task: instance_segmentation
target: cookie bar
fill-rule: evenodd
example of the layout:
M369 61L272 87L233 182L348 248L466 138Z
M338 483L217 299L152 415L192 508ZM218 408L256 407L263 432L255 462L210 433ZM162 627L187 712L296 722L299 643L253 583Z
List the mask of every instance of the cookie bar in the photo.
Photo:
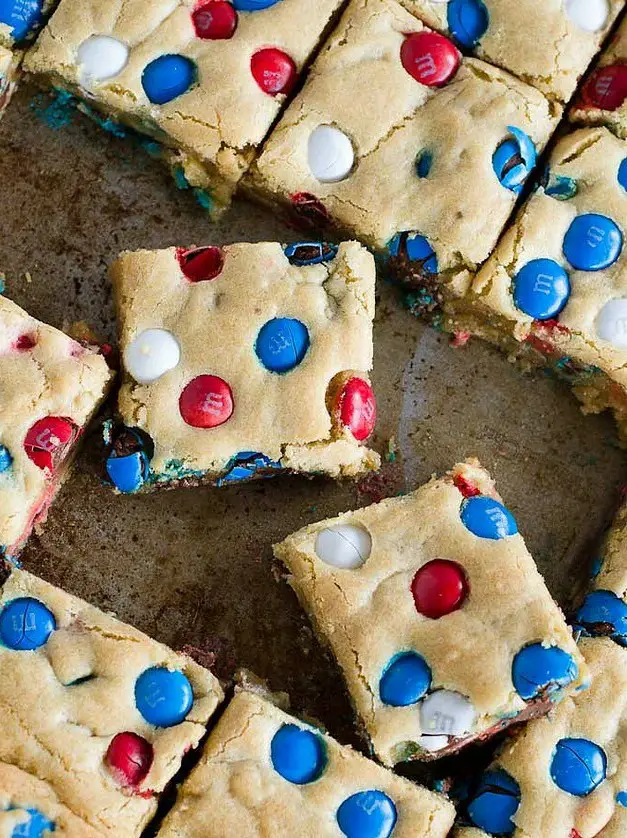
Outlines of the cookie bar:
M493 765L480 779L465 807L466 819L485 832L461 831L455 834L460 838L479 838L483 835L549 838L623 838L627 833L627 652L607 638L582 640L580 646L591 673L591 687L566 698L554 712L529 724L511 741L506 743Z
M559 141L551 156L543 185L532 195L475 279L470 293L462 300L453 301L444 320L445 328L464 333L474 333L498 344L526 366L548 366L572 383L574 392L582 402L584 412L595 413L611 407L624 436L627 419L627 257L622 246L627 225L627 144L603 128L579 129Z
M341 229L363 240L383 257L394 274L415 286L424 296L426 308L434 308L442 295L460 293L474 270L490 253L537 158L560 117L561 107L548 101L541 93L504 72L475 59L463 59L447 38L428 30L394 0L353 0L336 30L314 64L303 89L274 130L251 171L250 188L257 197L296 210L300 217L316 222L330 219Z
M516 721L543 714L564 695L584 682L587 671L558 606L554 603L518 531L515 520L501 502L489 474L475 461L468 461L412 493L306 527L275 547L275 555L289 569L288 579L322 639L329 644L343 671L355 709L375 753L387 766L408 759L432 759L456 752L474 740L487 738Z
M21 810L35 810L56 824L58 818L81 822L78 831L66 830L68 835L138 836L156 809L160 794L177 771L184 754L199 743L207 722L224 695L217 680L209 671L95 608L25 572L16 570L5 580L0 597L0 774L15 776L16 769L27 775L9 801ZM0 799L8 793L2 785Z
M627 138L627 106L625 102L627 95L627 18L620 25L608 48L602 54L598 63L582 85L569 112L569 117L572 122L593 125L605 125L622 138Z
M299 721L252 692L238 692L233 699L210 736L199 764L179 790L178 800L159 833L159 838L220 838L227 835L237 835L241 838L316 836L323 838L376 836L380 838L445 838L453 822L454 808L444 797L396 776L311 726Z
M179 184L200 190L202 201L213 214L228 206L232 193L298 79L299 75L343 0L222 0L130 0L121 4L116 0L63 0L25 62L25 68L48 83L83 98L88 113L93 109L159 142Z
M37 34L51 14L57 4L58 0L2 0L0 7L0 45L10 49L20 49L32 42Z
M372 328L375 274L373 257L355 241L336 245L305 242L284 246L266 243L125 253L110 269L117 303L124 376L117 407L124 426L111 434L107 467L110 480L123 493L169 485L222 484L289 471L353 477L379 466L379 456L361 444L375 427L376 403L367 377L372 365Z
M431 27L452 38L461 48L505 69L540 90L549 97L564 102L570 98L578 82L597 52L624 4L623 0L550 0L542 2L541 13L535 0L422 0L401 0L404 6Z
M0 453L0 546L0 551L11 558L16 555L36 523L44 519L49 506L65 475L84 427L103 399L112 376L105 360L96 347L82 345L56 329L37 321L8 299L0 295Z
M586 635L610 637L621 646L627 647L627 504L624 502L604 540L599 557L594 561L592 569L593 580L591 588L577 612L575 620L577 629Z
M46 782L36 778L13 765L0 762L0 838L46 838L50 835L67 838L97 838L103 834L80 819L66 806L62 803Z

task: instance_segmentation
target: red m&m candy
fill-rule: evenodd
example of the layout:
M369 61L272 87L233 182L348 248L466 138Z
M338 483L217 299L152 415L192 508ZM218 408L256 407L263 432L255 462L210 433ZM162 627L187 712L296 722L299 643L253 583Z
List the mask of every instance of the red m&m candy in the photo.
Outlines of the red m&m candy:
M27 456L40 468L52 472L54 468L62 459L68 446L72 443L77 435L75 425L68 419L60 417L48 416L37 421L32 425L25 437L24 446Z
M141 736L131 732L118 733L111 741L105 756L105 761L115 779L123 786L137 787L148 774L152 765L154 757L153 746Z
M340 393L337 404L340 422L344 426L348 428L357 441L363 441L371 435L375 427L377 412L375 396L369 383L359 377L353 377L348 380Z
M231 3L224 0L208 0L208 2L200 2L192 13L192 20L196 36L201 39L217 40L222 39L230 39L233 35L237 26L238 18L237 13Z
M15 348L19 351L26 351L31 349L35 347L37 342L35 335L25 334L21 334L17 339L15 343Z
M212 375L202 375L192 379L186 386L179 397L179 407L182 418L188 425L199 428L213 428L225 423L233 413L234 406L231 388L222 378Z
M439 87L445 85L455 75L460 63L460 54L452 42L445 37L437 33L428 31L423 31L406 36L401 48L401 60L404 68L412 77L422 84L431 87Z
M296 66L293 60L284 52L276 48L268 48L257 51L251 58L251 73L262 91L272 96L289 93L293 87L297 76Z
M177 258L184 276L191 282L201 282L215 279L222 271L224 264L224 254L220 247L213 246L207 246L189 250L177 249Z
M581 106L586 107L612 111L622 106L627 96L627 65L618 64L600 68L593 72L584 84L581 90Z
M468 593L468 586L465 574L461 566L452 560L436 559L429 562L419 569L412 580L411 589L417 611L427 617L436 619L459 609L463 603Z

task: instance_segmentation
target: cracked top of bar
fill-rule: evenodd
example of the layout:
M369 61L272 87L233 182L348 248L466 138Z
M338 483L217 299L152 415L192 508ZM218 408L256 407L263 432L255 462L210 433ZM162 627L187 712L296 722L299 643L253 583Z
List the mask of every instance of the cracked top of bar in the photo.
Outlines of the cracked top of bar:
M278 73L293 82L291 69L301 70L318 43L341 0L281 0L255 11L232 11L235 30L211 35L210 11L202 18L202 4L194 0L63 0L24 62L27 71L46 76L54 86L72 90L113 116L168 145L182 149L208 165L227 181L236 182L249 164L255 146L261 142L286 99L287 92L265 93L252 75L251 63L261 50L279 50L286 57L279 60ZM117 47L108 42L96 59L81 47L92 37L115 39ZM149 64L165 59L160 68L170 77L146 74ZM278 66L270 64L269 74ZM234 3L241 8L250 4Z
M594 57L624 4L623 0L594 3L586 10L586 0L545 0L539 8L536 0L452 0L443 3L432 0L401 0L404 6L431 27L450 36L465 49L469 49L479 57L507 70L552 98L565 102L570 98L580 77Z
M467 462L404 497L395 498L306 527L275 547L275 555L288 567L289 580L324 643L328 643L343 670L355 709L378 757L387 765L411 758L427 759L453 752L474 739L486 737L520 717L544 712L567 691L585 682L586 671L559 607L554 603L518 531L514 519L499 500L489 474L475 461ZM536 675L542 669L553 674L546 680Z
M548 171L543 183L527 202L475 279L467 306L478 312L478 331L507 336L587 366L593 371L597 367L622 388L627 386L627 297L627 254L622 238L627 227L627 168L622 165L627 155L627 143L616 138L606 128L578 129L560 140L550 156ZM536 307L554 303L557 310L553 314L547 307L542 314Z
M627 95L627 19L623 19L608 46L602 53L596 65L580 87L569 112L571 122L595 125L606 125L620 137L627 138L627 106L625 102Z
M493 818L504 802L498 795L509 794L510 824L506 834L519 838L530 836L550 836L554 838L569 838L601 835L605 838L622 838L627 832L627 669L627 651L606 638L581 640L580 647L591 672L591 686L586 690L569 696L547 717L530 722L513 739L506 742L493 764L478 782L466 807L474 821L485 829L459 829L455 838L480 838L496 832ZM496 788L490 803L487 795ZM483 805L476 804L484 795Z
M453 807L445 798L392 773L321 732L289 715L253 693L239 691L233 699L210 736L199 764L180 788L177 802L159 832L159 838L218 838L225 835L239 835L246 838L289 838L298 834L333 838L340 834L358 834L345 828L357 811L363 834L392 835L396 838L445 838L455 817ZM280 745L289 745L290 737L294 745L291 765L286 764ZM297 777L294 772L295 762L303 773ZM309 762L303 754L309 749Z
M223 697L219 682L208 670L90 605L25 572L14 570L5 582L0 593L0 713L3 719L0 740L0 775L9 777L9 788L0 781L0 807L4 795L13 807L35 808L57 824L60 834L92 836L93 832L123 838L138 835L154 813L160 793L179 768L183 755L201 741L206 723ZM63 833L60 826L78 821L83 825ZM10 787L18 769L28 776Z
M0 453L0 544L8 549L25 538L40 510L46 508L64 471L64 464L83 427L103 399L112 374L97 347L86 347L54 328L36 320L7 298L0 295Z
M464 59L448 81L443 76L437 86L429 86L440 70L438 55L444 53L449 70L460 60L451 43L431 32L428 39L440 39L430 52L429 43L414 39L430 32L394 0L353 0L333 35L313 65L303 89L281 119L252 170L255 188L289 202L306 193L318 198L334 222L379 250L385 249L397 234L410 231L425 237L433 248L442 278L458 273L465 276L488 256L516 200L516 192L501 184L492 162L496 151L508 139L513 146L522 138L524 145L521 175L514 188L518 189L557 123L562 108L549 102L540 92L500 70L475 59ZM342 180L321 182L312 170L311 138L321 125L338 129L351 141L354 157L352 169ZM413 71L428 83L422 83L403 66L402 50L414 43L419 56L409 49L405 61L414 60Z
M154 445L149 481L160 483L188 476L218 475L237 459L260 457L268 468L353 476L378 466L380 457L357 440L333 407L355 383L371 395L368 373L372 365L375 270L372 255L355 241L335 246L309 243L284 247L277 243L237 244L184 251L175 249L126 253L112 266L111 275L115 290L125 376L119 398L119 413L126 426L148 433ZM149 383L139 384L132 374L139 375L129 359L133 344L144 340L147 329L164 329L180 348L179 362Z

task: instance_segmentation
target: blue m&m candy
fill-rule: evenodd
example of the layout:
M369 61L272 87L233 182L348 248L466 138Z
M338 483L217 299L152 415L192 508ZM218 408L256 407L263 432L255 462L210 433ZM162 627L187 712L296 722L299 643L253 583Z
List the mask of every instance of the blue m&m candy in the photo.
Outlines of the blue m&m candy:
M270 7L281 1L279 0L233 0L233 4L236 10L241 11L259 11Z
M330 261L337 255L338 247L332 244L324 242L299 242L288 245L284 248L284 252L290 264L297 266L304 266L317 264Z
M7 447L0 444L0 474L10 469L13 459Z
M511 776L501 769L496 769L485 772L475 795L467 808L469 818L472 824L495 836L510 835L514 832L515 826L512 820L520 804L521 793L519 785Z
M8 648L21 651L32 651L45 645L49 637L56 630L56 621L51 611L40 601L31 597L23 597L12 600L5 605L0 612L0 641Z
M7 810L22 812L29 817L21 821L11 832L11 838L44 838L57 830L54 822L50 820L35 808L18 809L17 807L9 806Z
M502 186L516 194L520 193L526 179L535 165L537 156L535 146L531 138L523 131L514 126L507 126L510 136L504 139L495 150L492 159L493 170Z
M135 700L137 709L148 723L158 727L170 727L181 723L186 717L193 705L193 692L190 682L182 672L161 667L155 666L144 671L137 679L135 685Z
M583 797L589 794L600 785L606 777L607 767L607 756L601 747L590 740L582 738L565 738L558 741L552 757L550 768L550 774L553 781L560 789L578 797Z
M522 699L527 700L533 699L541 693L550 693L570 683L577 677L578 667L571 655L558 647L554 646L546 647L539 643L535 643L525 647L517 653L514 659L512 669L512 680L515 688Z
M149 470L149 460L144 448L144 444L141 435L130 428L123 428L118 432L111 450L105 464L107 475L117 490L123 493L132 493L138 491L144 483Z
M415 703L422 699L427 692L431 684L432 677L430 668L422 656L412 651L402 653L393 657L387 665L379 682L379 692L381 701L386 705L395 706L407 706Z
M627 192L627 158L624 158L621 162L619 166L617 174L617 178L618 182L623 189Z
M294 724L284 724L274 736L271 743L271 758L274 769L285 779L292 783L301 785L306 784L318 779L324 771L327 761L324 743L320 736L312 731L301 728Z
M611 219L606 216L594 213L585 213L577 216L571 223L565 235L563 242L563 253L567 260L574 268L585 271L595 271L605 269L614 263L620 255L623 243L623 235L617 224Z
M148 461L144 451L137 451L121 457L112 452L106 462L107 473L116 489L123 493L132 493L138 491L144 482L148 467Z
M422 271L431 274L438 274L438 262L437 257L433 248L426 237L418 233L412 232L403 232L395 235L387 245L388 251L392 257L403 257L413 263L418 263Z
M474 534L480 537L496 540L517 534L518 530L515 519L506 507L498 501L492 498L484 496L476 496L467 498L462 502L460 514L463 525Z
M429 151L422 149L417 155L415 161L415 167L416 173L419 178L426 178L429 174L431 170L433 162L433 154Z
M489 13L482 0L450 0L447 9L447 18L449 31L455 40L463 47L470 49L476 46L489 27L490 19Z
M578 194L578 184L577 180L569 176L554 174L547 168L544 178L544 190L545 194L557 200L563 201L568 200Z
M617 793L615 797L617 803L622 807L627 808L627 791L622 790Z
M299 320L292 318L275 318L265 323L259 332L255 345L255 351L262 365L269 371L279 373L285 373L293 369L301 363L310 345L309 333L305 325Z
M337 811L337 823L342 833L349 838L389 838L395 826L397 819L397 812L395 804L390 797L380 790L370 789L353 794L342 802Z
M174 54L167 54L159 57L148 64L142 73L141 82L145 93L151 103L159 105L165 104L184 94L196 81L197 73L196 66L192 60L182 55Z
M43 0L0 0L0 23L6 25L10 30L11 37L18 43L27 38L31 33L33 29L43 23Z
M593 635L606 635L610 637L622 646L627 646L627 604L612 591L597 590L588 594L576 615L576 624L587 633Z
M513 285L513 297L516 307L521 311L538 320L546 320L556 317L565 307L571 292L569 277L565 269L552 259L543 258L532 260L524 265L518 272L514 278Z

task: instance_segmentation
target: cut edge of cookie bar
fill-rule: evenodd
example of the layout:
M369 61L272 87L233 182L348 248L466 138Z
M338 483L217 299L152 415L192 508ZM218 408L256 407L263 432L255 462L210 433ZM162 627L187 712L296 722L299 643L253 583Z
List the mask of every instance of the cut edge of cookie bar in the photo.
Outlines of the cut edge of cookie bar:
M337 229L345 237L358 237L377 254L382 271L411 292L412 309L428 315L439 312L443 299L464 294L477 267L488 257L508 219L524 182L535 167L536 158L550 138L562 112L561 105L546 98L541 92L501 69L474 58L463 58L445 37L431 31L397 2L371 0L368 9L354 0L347 7L338 26L313 65L303 87L271 133L241 185L250 197L317 230ZM441 97L445 113L449 102L468 88L472 103L463 113L472 113L477 104L477 84L496 89L491 107L498 108L500 101L514 103L495 128L494 149L477 163L477 170L494 176L494 193L501 197L499 222L492 228L486 225L471 240L481 240L482 249L471 255L448 241L442 225L454 230L455 210L458 219L476 217L457 206L439 214L445 218L440 224L431 217L423 223L433 229L418 229L414 218L400 219L393 225L388 224L389 203L386 191L382 200L371 185L374 154L384 154L412 124L420 125L422 109L431 108L433 113ZM361 60L366 74L370 66L380 62L390 76L408 84L397 98L408 105L398 112L388 114L392 126L375 142L367 131L361 139L356 113L347 114L344 123L336 108L320 105L327 85L343 68L350 82L357 84L354 68ZM445 42L458 63L447 82L434 87L422 83L404 66L403 51L412 38L437 38L439 48ZM310 166L310 140L322 128L340 130L352 148L353 164L348 174L318 180ZM436 150L417 148L409 162L404 151L394 171L408 169L408 183L430 188L428 171L454 165L429 137ZM457 158L475 160L474 150L462 149ZM369 34L372 26L374 45L368 53L364 32ZM423 59L415 58L416 67L429 66L430 52ZM442 191L454 174L445 168ZM367 205L356 200L354 189L363 192ZM376 199L384 201L381 213L375 213ZM380 31L379 19L389 21L387 30ZM346 149L337 149L339 167ZM358 102L363 91L358 89L355 96ZM387 181L382 171L380 184ZM507 150L517 150L507 158ZM421 167L424 151L425 172ZM303 134L310 129L309 140ZM302 173L299 181L293 173ZM420 90L421 101L415 100Z
M605 179L584 170L599 155L601 160L616 160L616 171L612 166L610 176L622 187L618 174L620 159L627 151L627 143L601 127L578 127L561 138L555 146L540 184L521 208L504 233L492 254L476 274L470 288L464 296L446 301L440 325L454 336L454 341L461 345L474 335L498 346L525 371L545 368L570 385L584 413L600 413L607 409L613 412L623 445L627 438L627 394L622 378L623 350L620 343L619 314L613 315L616 344L599 336L597 321L603 309L622 300L620 280L627 270L616 263L624 259L623 248L627 229L619 214L614 216L604 203L591 203L586 193L603 188ZM564 247L576 219L591 218L595 215L617 233L620 243L608 264L600 268L579 268L568 261ZM533 292L538 306L541 292L546 298L553 285L564 282L563 301L556 315L543 314L535 317L515 302L516 281L527 266L536 264L538 271ZM564 239L555 253L556 245L540 238L537 228L540 219L547 221L553 211L563 213L554 219L555 229L564 228ZM581 176L583 208L569 210L571 198L576 204L579 188L573 167L583 167ZM544 276L541 261L551 262L550 270L564 272ZM598 286L599 301L584 302ZM522 282L523 291L529 285L531 273ZM574 232L569 247L574 249ZM589 323L589 312L596 316Z
M323 645L330 647L343 672L361 734L377 756L386 766L413 759L428 761L456 753L473 742L484 741L513 724L545 714L566 695L586 682L587 670L561 612L552 599L519 533L511 513L503 506L489 474L473 458L408 494L305 527L274 547L274 553ZM492 613L490 602L508 603L503 585L505 567L521 576L515 584L524 601L525 627L513 611L521 605L509 602L506 618L497 613L491 630L485 627L485 612ZM481 679L474 665L465 672L464 657L457 654L452 632L483 643L494 655ZM429 586L450 585L442 597L449 597L447 608L429 601ZM412 695L394 695L406 665L408 682L416 682ZM516 625L516 638L503 641L504 618ZM484 690L477 682L498 676L502 683ZM499 639L498 645L487 644L486 631ZM475 508L487 531L473 522ZM367 619L376 621L368 635Z
M55 497L70 474L73 462L78 453L83 435L107 396L115 375L104 356L104 350L96 342L87 328L83 328L78 340L34 318L5 296L0 296L0 323L5 318L5 350L23 356L26 364L30 353L38 353L38 343L54 345L49 368L56 378L61 374L67 378L77 376L68 386L68 393L60 401L54 414L32 412L34 417L18 440L9 442L10 428L0 435L0 488L10 497L17 488L24 497L10 506L8 499L0 511L6 516L3 523L4 535L0 532L0 551L6 558L15 560L35 527L44 522ZM64 373L55 368L57 350L66 352L68 366ZM38 374L46 376L46 357L33 360ZM45 395L45 380L41 391L35 386L33 397L36 401ZM86 382L82 388L82 374L85 374Z
M372 255L358 242L341 243L299 242L289 245L265 242L125 253L112 265L110 273L115 292L124 375L118 403L118 420L105 428L107 474L117 490L125 493L204 484L219 486L286 473L355 478L380 467L380 456L365 444L376 423L376 401L369 379L372 359L375 271ZM253 430L239 425L238 404L251 404L253 388L261 400L269 393L276 411L289 410L291 437L279 439L280 431L255 419ZM152 379L142 381L135 363L134 378L130 371L138 345L149 354L154 351L148 340L153 329L162 332L170 327L178 334L166 336L174 356ZM267 331L269 348L280 345L283 327L272 337L273 328L286 321L295 356L282 372L267 365L262 337ZM190 311L209 312L215 335L228 328L232 343L194 344L197 322ZM187 417L182 400L201 379L209 381L203 418ZM155 400L165 400L180 427L176 440L168 429L160 429ZM241 292L241 322L235 322L219 306L233 307L238 287ZM234 369L223 347L230 345L249 375ZM154 309L144 317L140 301L145 294L155 301ZM181 393L178 402L172 400L171 386ZM246 301L247 283L255 289ZM284 393L294 408L283 404ZM299 333L294 339L292 323ZM302 376L293 383L289 376Z
M136 837L156 812L158 800L178 772L185 754L200 744L208 722L225 696L217 677L184 654L177 653L129 625L29 573L4 565L0 570L0 668L4 689L0 688L0 705L3 715L3 735L0 739L0 777L4 763L31 776L31 787L43 804L55 804L58 816L72 819L77 835L109 835L124 838ZM36 678L37 690L29 695L32 678ZM20 791L25 792L30 785L22 782ZM45 701L46 712L42 718L41 702ZM42 811L52 817L54 810Z
M323 730L299 719L275 705L267 694L238 689L206 741L200 761L179 788L177 799L158 833L159 838L196 838L237 833L259 838L270 830L277 836L355 834L349 827L353 824L373 835L397 835L401 838L445 838L454 822L454 807L444 796L400 777L332 738Z
M627 652L608 638L584 638L578 643L592 674L588 688L568 696L552 713L523 727L501 746L489 768L471 783L469 790L460 789L463 798L458 807L461 824L454 834L457 838L482 838L489 835L511 835L517 838L549 835L553 838L589 838L600 835L616 838L624 835L627 827L627 737Z
M179 5L189 10L191 42L165 34L166 52L153 59L178 57L195 64L187 89L164 101L149 98L142 104L142 85L135 78L127 90L116 78L127 66L115 52L120 46L142 49L142 41L132 16L137 10L137 4L127 14L126 25L132 33L126 38L99 34L107 29L107 24L99 31L96 23L108 20L105 9L92 14L96 28L82 43L71 43L73 54L60 58L55 52L57 43L64 43L64 30L72 27L70 12L79 17L81 10L72 9L69 0L57 0L58 6L36 43L26 52L23 69L45 89L50 89L62 108L76 108L114 137L130 136L152 157L161 160L169 169L177 188L192 191L197 201L214 221L229 207L240 180L249 168L264 138L270 131L339 16L344 0L335 0L319 12L312 13L312 21L299 32L289 31L290 43L281 38L258 38L257 52L251 54L247 71L268 99L276 102L269 114L249 100L242 104L242 111L257 114L262 130L252 121L240 137L228 136L234 122L215 105L209 116L190 106L169 114L169 118L184 120L190 127L183 140L167 128L167 119L157 110L200 86L209 88L224 80L204 76L201 67L204 55L195 53L194 43L224 45L237 38L244 26L237 16L272 15L278 0L262 4L232 3L232 31L202 35L200 30L213 24L210 13L204 14L203 7L208 1L179 0ZM93 77L81 76L78 57L81 46L93 38L110 42L98 45L82 59L94 67ZM208 146L216 145L210 137L201 137L202 130L219 133L218 147L208 152ZM165 5L163 19L156 23L157 28L179 10ZM254 65L254 58L266 51L269 67ZM175 67L172 92L186 71ZM146 13L147 27L155 27L155 20ZM228 24L217 14L218 29ZM245 40L241 47L248 55L249 45ZM103 79L97 75L104 62ZM286 87L267 90L273 84ZM271 45L276 41L284 50ZM181 28L179 19L173 29ZM91 13L88 4L84 16ZM283 9L278 13L285 20Z

